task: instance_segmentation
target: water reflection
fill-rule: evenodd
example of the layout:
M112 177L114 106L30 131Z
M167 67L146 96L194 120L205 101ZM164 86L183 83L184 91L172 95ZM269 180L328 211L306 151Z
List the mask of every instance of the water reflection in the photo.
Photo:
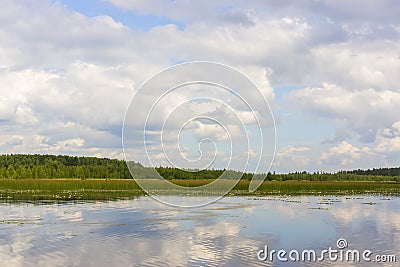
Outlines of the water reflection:
M300 197L275 197L267 198L231 197L225 198L214 204L194 209L178 209L163 205L148 197L110 202L57 203L42 205L31 203L0 203L0 257L2 266L283 266L311 266L311 263L301 263L259 262L256 254L265 244L274 249L297 250L310 249L320 250L335 246L337 238L346 238L351 248L362 250L369 249L376 253L385 254L400 254L400 199L396 197L368 196L313 197L304 196ZM316 265L349 266L349 263L335 263L324 261ZM366 265L360 262L357 266Z

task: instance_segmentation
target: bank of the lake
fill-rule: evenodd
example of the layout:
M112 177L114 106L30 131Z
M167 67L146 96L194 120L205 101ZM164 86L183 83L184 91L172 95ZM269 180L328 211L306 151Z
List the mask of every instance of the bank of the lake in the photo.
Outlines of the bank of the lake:
M134 180L130 179L87 179L83 180L77 179L0 179L0 198L14 200L100 200L130 198L145 195L145 194ZM351 181L266 181L254 192L248 192L250 181L240 181L228 195L253 195L257 196L270 195L342 195L365 194L400 194L400 183L391 182ZM212 180L170 180L175 184L187 187L194 187L208 184ZM155 179L154 183L158 183Z

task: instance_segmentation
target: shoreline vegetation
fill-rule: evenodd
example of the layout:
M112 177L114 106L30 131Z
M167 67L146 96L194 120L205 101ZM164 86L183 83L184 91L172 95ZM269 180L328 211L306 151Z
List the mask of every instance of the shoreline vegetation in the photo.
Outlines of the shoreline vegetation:
M146 195L132 177L125 161L105 158L43 155L0 155L0 199L4 201L71 200L108 200L126 198L133 198ZM317 172L313 173L303 172L297 172L285 174L278 174L272 173L264 174L266 178L262 185L253 193L248 191L250 181L254 175L250 173L244 173L242 178L228 195L243 195L256 196L279 195L344 195L367 194L389 194L400 195L400 168L382 168L380 169L345 171L334 173ZM195 187L205 185L218 178L226 170L207 170L195 172L188 172L174 168L160 167L155 170L172 183L186 187ZM128 162L129 167L137 178L143 179L157 185L158 181L149 179L149 175L154 173L154 169L146 168L136 162ZM238 172L228 170L225 174L226 179L236 176ZM162 185L159 191L162 192Z
M108 200L129 198L133 198L146 195L133 179L89 179L85 180L77 179L4 179L0 181L0 200L17 200L60 200L64 201L75 200ZM238 182L234 188L226 195L231 196L239 195L243 196L247 195L252 196L285 195L352 195L371 194L394 195L400 195L400 184L393 182L350 181L266 181L254 192L249 192L248 188L250 181L243 180ZM192 187L204 185L210 183L210 180L172 180L171 182L175 184L187 187ZM160 189L161 195L169 192L164 192ZM157 179L151 182L157 183Z

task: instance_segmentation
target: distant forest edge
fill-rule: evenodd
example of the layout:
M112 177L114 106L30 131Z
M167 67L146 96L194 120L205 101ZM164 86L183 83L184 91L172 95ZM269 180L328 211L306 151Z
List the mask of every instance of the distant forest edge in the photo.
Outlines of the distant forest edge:
M5 179L32 179L47 178L110 179L131 179L132 177L125 161L116 159L78 156L27 154L12 154L10 155L0 155L0 178ZM266 180L275 180L279 181L292 180L331 181L391 181L400 182L400 167L398 168L384 168L364 170L342 171L336 173L314 172L316 173L301 172L297 172L286 174L280 174L270 173L266 174ZM159 167L155 170L168 180L177 179L195 180L198 179L217 179L225 170L205 170L193 172L167 167ZM129 165L133 171L135 178L150 178L148 172L149 168L143 167L140 163L130 162ZM242 180L251 180L254 174L248 173L243 173ZM228 173L236 174L238 173L234 171L229 171Z

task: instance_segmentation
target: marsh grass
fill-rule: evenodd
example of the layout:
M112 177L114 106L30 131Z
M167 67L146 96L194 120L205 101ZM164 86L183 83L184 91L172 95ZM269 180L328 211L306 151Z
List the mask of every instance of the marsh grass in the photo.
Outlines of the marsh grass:
M145 194L133 179L89 179L85 180L75 179L0 179L0 198L4 199L25 200L44 200L49 199L72 200L94 200L126 198L133 198ZM389 182L331 181L266 181L254 192L249 192L248 188L251 181L241 180L229 194L232 195L270 195L289 194L293 195L300 194L308 195L345 194L360 194L371 193L394 194L400 194L400 183ZM171 180L172 183L186 187L198 187L210 183L212 180ZM154 187L161 191L163 190L163 184L156 180L148 180L148 182L153 183ZM223 180L219 182L220 188L224 188ZM216 191L220 190L217 186Z
M128 179L117 180L95 179L79 180L81 179L4 179L0 181L0 189L25 190L47 190L51 191L56 190L140 190L140 189L134 180Z
M131 198L145 194L143 192L133 180L110 180L90 179L86 180L74 179L5 179L0 181L0 199L25 200L85 200Z
M266 181L253 194L324 194L328 193L341 194L380 193L400 193L400 184L391 182L377 182L341 181ZM248 189L249 181L240 181L235 189L247 194L249 193L247 187Z

